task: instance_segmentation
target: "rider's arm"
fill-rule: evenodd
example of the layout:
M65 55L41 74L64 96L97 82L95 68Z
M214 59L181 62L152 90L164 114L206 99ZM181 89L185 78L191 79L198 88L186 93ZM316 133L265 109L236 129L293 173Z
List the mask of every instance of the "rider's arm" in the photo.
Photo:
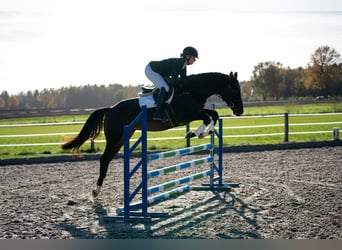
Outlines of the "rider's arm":
M171 82L172 83L178 79L180 77L182 78L186 76L186 68L182 69L183 65L184 65L184 61L182 60L175 60L173 63L172 67Z

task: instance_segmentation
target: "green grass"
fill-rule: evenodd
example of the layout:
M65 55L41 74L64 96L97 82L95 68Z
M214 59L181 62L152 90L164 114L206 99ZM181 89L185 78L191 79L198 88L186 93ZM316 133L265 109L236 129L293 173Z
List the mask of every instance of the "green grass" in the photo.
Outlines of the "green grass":
M300 142L332 140L332 131L334 127L341 127L341 124L328 124L297 126L294 124L305 123L332 122L342 122L342 113L337 115L294 116L292 114L301 113L313 113L342 112L342 103L336 104L318 104L254 107L249 107L245 108L244 118L240 118L232 117L230 109L219 109L218 111L221 117L228 117L223 120L224 132L224 145L246 145L273 144L284 143L284 117L268 117L256 118L247 116L257 115L282 114L287 111L290 115L289 119L290 129L289 142ZM35 126L5 127L0 126L0 145L21 144L52 143L61 143L66 140L75 136L77 134L65 134L72 132L78 133L84 124L70 125L60 125ZM59 145L46 145L44 146L12 146L8 147L0 146L0 159L66 154L61 150ZM0 121L0 125L17 124L31 124L61 122L86 121L88 115L74 116L41 117L36 118L4 119ZM171 140L148 140L148 147L150 151L157 150L169 150L175 148L185 147L186 143L184 139ZM159 132L148 132L148 139L154 138L177 137L184 138L185 132L185 127L178 127L182 130L171 130ZM105 139L102 133L95 143L95 148L98 153L102 153L104 149L105 143L98 141ZM39 136L1 137L5 135L47 134L52 133L62 133L59 135ZM195 138L191 140L191 145L197 145L209 142L209 138L201 139ZM80 149L85 153L90 150L90 143L86 142ZM292 134L298 132L306 132L308 131L329 131L315 134ZM246 126L268 125L270 124L280 124L280 126L247 128ZM197 121L190 124L191 128L195 129L202 123ZM278 135L250 136L246 137L242 135L269 134L274 134L279 133ZM133 138L138 137L141 133L137 131ZM233 128L242 126L246 128Z

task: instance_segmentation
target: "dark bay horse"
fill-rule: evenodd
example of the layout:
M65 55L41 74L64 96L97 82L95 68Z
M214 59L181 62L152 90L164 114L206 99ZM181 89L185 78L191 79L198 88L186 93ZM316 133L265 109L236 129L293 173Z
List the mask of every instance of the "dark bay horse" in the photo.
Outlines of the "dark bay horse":
M236 73L231 72L229 75L218 73L206 73L191 75L186 78L178 80L175 85L181 90L181 94L178 94L170 104L169 104L176 115L177 120L182 124L187 124L195 120L203 120L203 123L197 131L189 136L200 136L206 127L210 124L215 125L219 117L217 111L204 108L207 99L213 95L218 95L232 110L235 115L240 116L243 112L243 106L240 88ZM94 139L98 136L103 126L106 140L106 147L100 159L100 174L97 183L97 188L93 192L93 196L97 197L103 184L108 168L110 162L123 145L123 129L124 125L128 125L141 111L138 98L123 100L111 107L102 108L95 111L88 118L80 132L75 138L65 143L61 146L63 150L71 149L75 150L79 149L84 142L90 138ZM156 121L152 119L155 109L151 107L148 111L148 131L160 131L172 128L174 124L167 122ZM138 124L134 129L131 135L132 136L135 130L140 130L142 125Z

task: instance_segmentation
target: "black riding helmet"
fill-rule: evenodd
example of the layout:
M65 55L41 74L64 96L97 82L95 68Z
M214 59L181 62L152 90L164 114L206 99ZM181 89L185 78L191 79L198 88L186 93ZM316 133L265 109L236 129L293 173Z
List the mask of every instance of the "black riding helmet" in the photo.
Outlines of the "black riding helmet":
M193 56L197 58L198 58L198 51L193 47L189 46L184 48L182 53L181 56L184 57L188 55L189 56Z

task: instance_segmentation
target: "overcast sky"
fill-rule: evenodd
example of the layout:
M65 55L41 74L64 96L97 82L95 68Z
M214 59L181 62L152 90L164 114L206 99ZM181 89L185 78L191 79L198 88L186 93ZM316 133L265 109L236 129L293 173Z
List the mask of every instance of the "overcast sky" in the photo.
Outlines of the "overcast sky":
M23 91L48 88L58 89L63 86L77 86L89 84L104 84L117 83L127 85L150 84L144 74L145 65L151 60L157 60L172 57L178 57L183 48L190 45L196 47L199 52L199 60L188 68L188 73L238 71L240 81L250 79L253 69L259 62L270 61L279 61L285 67L306 67L314 50L323 44L333 47L342 55L342 0L289 0L285 1L257 0L162 0L123 0L0 0L0 91L7 90L11 95Z

